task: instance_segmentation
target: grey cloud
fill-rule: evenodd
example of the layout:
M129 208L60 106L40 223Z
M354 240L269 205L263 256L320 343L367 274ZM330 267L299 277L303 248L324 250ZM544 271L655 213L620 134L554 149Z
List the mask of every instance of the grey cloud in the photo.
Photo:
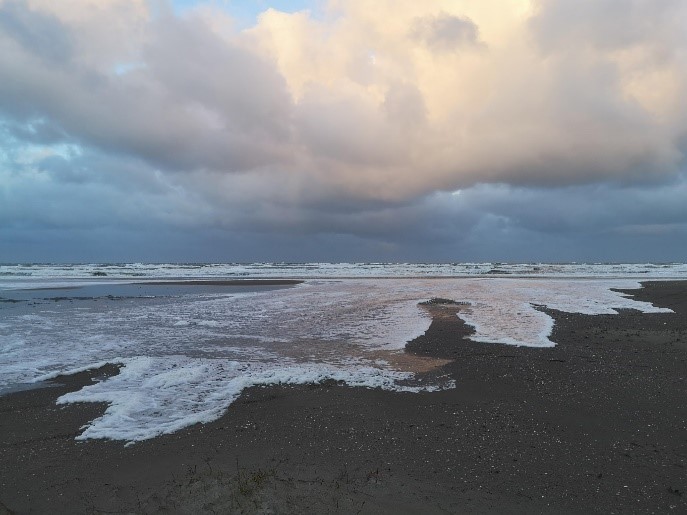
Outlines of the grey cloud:
M71 41L67 32L60 21L52 15L34 11L22 0L8 0L0 5L0 28L7 35L29 52L38 56L42 59L62 64L71 57L72 49Z
M409 201L378 203L340 197L330 203L295 202L272 196L259 203L250 195L242 202L238 197L226 202L234 216L223 218L232 221L225 226L232 230L255 230L265 234L319 235L338 234L386 242L406 251L416 245L437 249L453 248L462 243L466 252L480 246L480 240L488 241L519 236L528 241L573 241L594 235L600 239L610 235L628 233L624 226L679 226L687 224L687 207L683 204L687 194L687 178L681 176L678 180L648 187L643 185L625 186L611 183L595 185L553 188L532 188L482 184L463 190L458 194L437 193Z
M470 18L455 16L445 13L441 13L435 16L430 16L417 19L414 27L411 33L412 36L422 41L431 48L440 51L454 51L466 46L470 47L479 46L484 44L479 40L479 30L476 24Z
M393 84L386 93L383 108L390 122L396 126L405 130L418 131L426 128L426 121L427 111L424 99L418 88L413 85L405 83Z
M332 98L325 92L310 89L300 102L295 121L301 141L315 156L336 161L329 164L334 175L341 163L351 163L357 165L388 165L400 161L399 152L402 148L389 141L390 131L384 120L379 117L375 106L362 104L354 98L342 99Z
M583 234L607 234L613 232L622 232L622 226L676 226L687 225L687 207L684 201L687 196L687 175L682 174L675 181L646 188L642 185L622 186L613 183L548 189L536 188L515 188L504 185L480 185L464 191L457 200L469 211L491 215L508 221L510 225L541 234L564 236L568 237Z
M336 210L323 205L310 207L284 199L281 204L256 202L254 197L238 195L230 201L216 200L209 205L207 196L187 184L183 187L157 176L153 170L136 174L120 178L112 168L108 181L99 184L68 181L40 186L28 180L23 189L12 188L0 208L0 217L3 221L0 239L10 234L43 234L46 241L32 240L33 249L42 249L37 255L56 255L47 247L48 241L67 256L71 247L85 253L100 237L106 242L121 241L122 248L113 254L124 259L200 259L225 259L350 260L527 260L665 260L676 255L684 255L687 230L686 179L659 187L619 187L613 184L546 189L516 188L505 185L478 185L455 194L437 193L416 200L378 205L340 200ZM136 246L131 242L156 241L163 232L167 238L156 255L146 244ZM20 251L22 238L13 237L13 246L5 246L0 259L9 260L9 250ZM55 235L64 233L64 243L55 243ZM43 163L44 173L55 173Z
M579 0L572 2L553 0L537 0L537 14L532 20L531 25L534 33L543 49L568 48L571 40L578 46L591 46L604 50L616 50L645 44L653 41L669 43L668 47L653 47L663 54L676 44L683 45L687 39L684 29L685 20L687 16L687 5L680 0L647 1L643 0Z
M283 80L274 69L254 54L213 36L197 20L166 17L149 26L146 66L121 75L84 65L65 67L59 63L34 61L28 51L24 54L9 51L6 28L0 32L0 69L4 78L0 85L0 110L24 123L42 119L70 135L76 141L113 152L138 156L167 168L178 169L211 168L227 170L240 170L288 160L289 121L291 102ZM28 35L42 30L45 23L44 16L24 8L23 29ZM17 10L24 4L17 1L10 4Z
M36 231L45 230L100 230L114 227L145 232L161 226L183 228L212 225L215 219L215 208L209 205L191 189L183 189L153 168L140 161L87 151L70 157L51 155L24 162L11 158L3 160L0 152L0 225L8 229Z
M81 184L97 182L92 175L91 171L82 166L76 165L71 161L61 156L52 155L42 160L36 164L36 168L50 175L54 181L62 183L74 183Z
M0 131L5 132L12 137L25 142L50 145L70 141L69 136L57 125L46 119L37 118L28 123L14 123L7 121L0 121Z
M170 16L157 21L153 29L155 36L145 48L144 56L151 73L158 83L165 85L174 101L185 102L194 101L218 117L217 122L225 127L243 132L249 137L268 141L276 139L289 140L291 100L286 91L286 85L271 63L263 61L254 54L241 47L228 44L210 31L200 20L192 18L184 20Z

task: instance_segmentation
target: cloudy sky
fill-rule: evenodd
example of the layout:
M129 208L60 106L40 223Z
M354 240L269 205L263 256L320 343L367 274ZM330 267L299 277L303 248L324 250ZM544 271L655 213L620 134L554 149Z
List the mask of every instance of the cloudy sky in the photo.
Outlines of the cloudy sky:
M687 3L683 0L214 0L0 0L0 261L687 261Z

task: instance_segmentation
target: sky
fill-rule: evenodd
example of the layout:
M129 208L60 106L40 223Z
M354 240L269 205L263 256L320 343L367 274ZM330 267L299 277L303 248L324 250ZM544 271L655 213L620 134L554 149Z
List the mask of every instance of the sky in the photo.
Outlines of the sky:
M0 0L0 262L46 262L421 261L425 262L508 261L687 261L687 2L680 0L251 0Z

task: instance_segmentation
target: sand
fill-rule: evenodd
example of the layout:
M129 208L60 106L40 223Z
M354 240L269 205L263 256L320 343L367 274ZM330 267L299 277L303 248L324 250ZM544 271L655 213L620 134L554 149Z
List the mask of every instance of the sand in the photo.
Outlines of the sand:
M220 420L126 447L122 442L73 440L82 425L101 414L105 406L94 404L55 406L56 397L90 382L93 377L117 373L115 366L58 379L55 386L0 396L0 513L224 513L228 512L289 513L682 513L687 512L687 282L646 283L644 290L628 292L637 298L672 308L676 314L642 314L627 310L616 316L589 316L550 312L555 319L554 349L532 349L470 342L464 338L471 331L457 317L445 315L450 307L434 308L434 321L426 334L408 345L407 352L447 364L426 373L450 375L458 387L444 392L415 394L351 388L338 384L254 388L246 391Z

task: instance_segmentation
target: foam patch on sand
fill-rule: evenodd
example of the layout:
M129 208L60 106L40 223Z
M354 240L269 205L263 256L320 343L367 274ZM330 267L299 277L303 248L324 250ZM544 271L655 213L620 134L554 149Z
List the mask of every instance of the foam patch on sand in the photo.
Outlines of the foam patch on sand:
M457 300L470 301L470 307L459 312L458 316L476 330L470 337L473 341L535 347L551 347L556 345L550 338L554 324L553 319L538 308L542 306L559 311L589 315L617 314L619 309L633 309L645 313L673 313L670 309L654 306L650 303L635 300L625 294L610 289L641 289L641 284L635 281L619 280L529 280L494 279L486 286L483 280L465 280L459 289L443 292Z
M381 369L370 366L347 368L318 365L285 364L280 366L219 360L189 359L184 356L171 356L164 358L139 357L125 360L119 374L104 381L64 395L57 400L58 404L81 402L104 402L110 404L105 413L87 426L77 439L103 438L135 442L174 432L197 423L207 423L218 419L245 388L261 385L282 384L290 385L320 383L327 380L341 381L351 386L413 392L428 391L455 386L451 380L442 385L412 386L403 385L398 382L412 379L413 374Z

